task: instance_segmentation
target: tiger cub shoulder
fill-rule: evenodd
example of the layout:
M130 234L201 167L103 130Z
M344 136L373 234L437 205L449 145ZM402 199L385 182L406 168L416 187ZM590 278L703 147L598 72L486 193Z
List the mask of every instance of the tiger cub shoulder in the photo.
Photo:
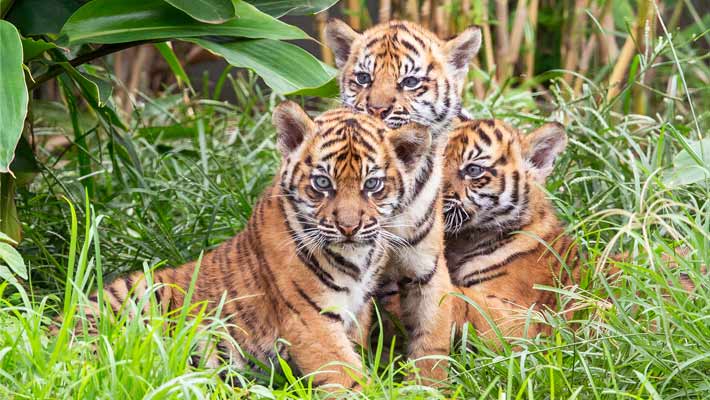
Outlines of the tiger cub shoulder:
M444 181L443 187L447 261L452 280L460 292L486 307L498 322L508 326L509 333L520 334L520 318L514 318L515 311L525 312L530 306L554 308L555 296L549 292L533 289L534 285L558 286L568 284L576 273L576 248L559 219L543 188L557 158L566 147L567 136L563 126L557 123L548 123L528 134L523 134L500 120L483 120L464 121L451 132L445 152ZM489 327L477 312L464 302L459 302L455 308L455 318L459 323L472 322L475 327L486 331Z
M392 21L379 24L361 33L355 31L342 21L331 19L326 28L326 41L333 51L340 74L341 97L344 105L380 118L390 127L397 127L410 122L415 122L431 128L434 134L447 132L452 122L461 112L461 96L470 62L477 53L481 44L481 33L479 27L471 27L449 40L443 40L420 25L405 21Z

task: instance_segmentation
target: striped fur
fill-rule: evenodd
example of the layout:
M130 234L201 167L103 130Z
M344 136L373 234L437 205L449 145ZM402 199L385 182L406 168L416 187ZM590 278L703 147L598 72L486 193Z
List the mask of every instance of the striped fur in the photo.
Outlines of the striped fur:
M331 20L326 29L326 39L336 58L336 62L340 70L341 98L345 106L380 117L389 127L397 127L412 121L431 128L434 136L448 132L450 123L461 113L461 94L470 61L480 48L481 36L479 27L470 27L449 41L440 40L436 35L416 24L405 21L393 21L377 25L360 34L356 32L339 20Z
M522 134L498 120L477 120L462 123L451 133L445 153L444 204L446 227L446 256L452 280L458 291L478 303L493 319L504 334L519 337L524 335L525 315L529 309L556 308L556 296L552 292L533 289L534 285L558 286L570 284L577 272L577 251L572 239L567 235L543 189L546 178L551 171L554 159L564 150L567 141L564 128L557 123L547 124L527 135ZM488 324L473 306L457 299L454 305L454 318L459 326L469 321L484 336L495 337ZM534 325L527 331L528 335L536 335L543 327ZM563 267L557 255L566 263Z
M273 184L256 204L251 218L244 231L205 255L201 263L193 298L193 302L206 302L213 306L225 295L227 300L222 310L230 319L229 332L243 350L266 364L274 363L277 353L295 364L300 372L308 374L318 371L324 364L335 362L353 366L353 370L346 374L344 366L332 365L319 372L314 381L320 385L338 384L350 388L356 387L361 361L350 340L363 341L360 332L367 332L367 317L359 330L352 316L369 315L369 300L387 259L388 248L398 244L384 228L410 194L413 178L407 166L414 156L428 147L427 130L409 126L391 132L380 120L343 109L326 112L313 121L294 103L286 102L274 110L274 122L279 132L278 146L283 156L282 166ZM193 262L177 268L161 269L154 274L154 283L163 285L154 292L164 312L181 307L195 267ZM140 298L147 290L144 275L135 273L109 283L102 291L110 307L117 311L132 290ZM226 342L218 346L221 358L228 358L243 369L254 366ZM91 298L95 310L97 301L95 293ZM291 346L285 347L279 338L285 339Z
M442 156L450 124L461 115L461 94L469 63L480 47L481 37L479 28L469 28L453 39L445 42L418 25L404 21L394 21L378 25L360 34L339 20L331 20L327 26L326 38L336 57L336 63L340 69L341 97L344 104L352 109L380 117L389 127L397 127L412 121L428 127L432 137L431 148L409 167L415 177L413 190L402 203L401 212L386 229L401 239L406 247L393 252L386 269L382 286L396 285L400 296L401 314L408 336L408 355L415 360L428 355L448 355L449 331L441 328L451 325L450 302L439 303L452 288L445 261L443 239L444 230L441 196ZM439 380L446 378L445 362L437 364L437 360L427 359L417 361L423 377Z

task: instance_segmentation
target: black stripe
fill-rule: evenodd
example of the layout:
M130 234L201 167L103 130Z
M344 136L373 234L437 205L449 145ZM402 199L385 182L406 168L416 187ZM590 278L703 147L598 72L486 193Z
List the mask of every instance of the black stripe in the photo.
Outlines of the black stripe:
M426 183L428 182L434 166L434 163L432 154L429 154L426 159L424 167L420 171L415 180L415 184L413 194L411 200L412 201L417 198Z
M333 252L330 248L324 248L324 252L331 262L335 268L347 275L355 279L359 279L360 275L360 268L356 265L348 260L340 254Z
M488 281L508 274L506 273L508 272L502 271L501 272L481 278L472 279L472 280L464 282L461 286L469 287Z
M482 141L488 146L490 146L492 142L490 138L481 128L477 129L477 132Z
M519 187L520 175L518 171L513 171L512 176L513 174L513 187L511 197L511 202L515 204L519 203Z
M342 322L342 318L338 315L334 313L330 312L323 312L322 308L317 305L315 301L308 296L305 292L296 282L292 280L292 283L301 297L320 315L321 315L336 322Z
M414 237L406 239L410 246L415 246L419 244L430 232L435 224L437 215L434 211L436 210L435 203L436 203L436 199L427 207L427 211L420 221L418 221L414 226L420 229L417 233L416 231Z
M464 276L461 280L465 282L470 278L474 276L488 273L506 266L516 259L530 254L536 252L540 244L529 250L524 251L515 253L510 255L503 260L497 263L488 266L482 269L479 269Z
M416 48L413 44L408 41L404 40L399 40L399 43L408 50L409 50L415 53L419 54L419 49Z

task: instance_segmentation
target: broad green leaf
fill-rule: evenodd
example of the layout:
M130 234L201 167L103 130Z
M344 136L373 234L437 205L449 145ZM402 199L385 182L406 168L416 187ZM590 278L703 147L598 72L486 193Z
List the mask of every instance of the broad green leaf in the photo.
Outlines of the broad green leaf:
M14 157L14 151L23 129L24 120L27 114L28 96L23 67L22 59L23 55L20 35L14 26L8 22L0 20L0 157L0 173L9 172L9 167Z
M21 39L23 51L23 60L26 64L30 60L37 58L47 50L57 48L57 46L53 43L47 42L43 40L37 40L30 38L23 38Z
M337 89L333 92L333 86L328 84L335 79L336 70L324 64L300 47L284 42L265 39L243 40L227 43L218 43L201 39L188 40L199 45L214 53L223 56L231 65L251 69L264 79L265 83L279 94L305 94L325 97L337 94Z
M673 167L664 177L664 182L670 187L675 187L693 184L705 181L710 181L710 138L706 138L701 141L688 141L688 148L681 151L673 158Z
M339 0L252 0L246 0L250 3L266 13L273 16L278 17L288 14L293 15L311 15L326 10L335 4Z
M70 44L95 43L118 43L134 41L167 39L215 35L254 38L283 39L305 39L309 36L298 28L284 23L260 11L251 5L242 1L233 0L238 17L222 24L208 24L200 22L161 0L93 0L85 5L69 18L61 32L66 35Z
M163 57L169 66L171 70L176 77L179 86L182 86L182 82L184 82L190 87L192 87L190 80L188 76L182 66L179 60L174 52L170 42L156 43L155 46Z
M0 242L0 258L15 274L19 275L22 279L27 279L27 270L24 261L19 253L16 249L9 244L4 242Z
M215 24L222 23L235 17L236 15L234 5L231 0L165 0L166 2L183 11L195 19L202 22Z
M57 34L65 22L85 1L77 0L15 0L8 13L5 19L13 23L23 35Z

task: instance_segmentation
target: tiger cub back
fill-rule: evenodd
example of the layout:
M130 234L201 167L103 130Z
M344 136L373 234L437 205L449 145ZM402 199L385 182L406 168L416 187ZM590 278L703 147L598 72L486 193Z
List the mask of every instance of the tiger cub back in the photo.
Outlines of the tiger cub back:
M245 230L202 257L192 302L206 302L212 309L225 297L222 314L228 318L229 333L242 350L264 363L278 365L277 356L293 362L301 373L311 374L327 363L337 363L318 373L314 382L319 385L338 384L352 389L359 384L355 378L361 374L361 361L350 340L362 341L360 334L369 328L353 323L353 315L368 314L370 298L386 260L386 249L393 245L382 225L397 212L401 199L411 191L413 178L405 166L412 156L409 152L428 145L426 130L411 125L389 131L380 120L344 109L331 110L312 121L295 103L287 102L275 108L273 117L278 133L278 147L282 156L282 164L274 181L255 206ZM155 297L165 313L182 306L195 269L195 261L177 268L165 268L154 273ZM148 290L143 273L133 273L104 286L102 294L111 309L118 310L132 291L139 298ZM209 365L229 358L241 369L255 366L229 342L219 343ZM90 297L88 317L96 326L97 294ZM344 371L349 364L354 370L349 374ZM286 348L280 338L292 345Z
M551 173L554 161L566 146L567 137L563 126L557 123L546 124L525 136L499 120L476 120L462 123L450 134L445 153L444 184L443 188L446 229L446 256L452 280L458 291L478 303L493 319L504 334L518 337L523 336L526 314L530 306L539 311L545 307L556 309L556 295L552 292L535 289L533 285L562 286L570 284L577 274L577 250L556 213L543 188L547 177ZM485 336L495 337L489 325L474 307L458 299L454 306L454 317L459 327L468 321ZM543 327L534 325L526 334L534 336Z

